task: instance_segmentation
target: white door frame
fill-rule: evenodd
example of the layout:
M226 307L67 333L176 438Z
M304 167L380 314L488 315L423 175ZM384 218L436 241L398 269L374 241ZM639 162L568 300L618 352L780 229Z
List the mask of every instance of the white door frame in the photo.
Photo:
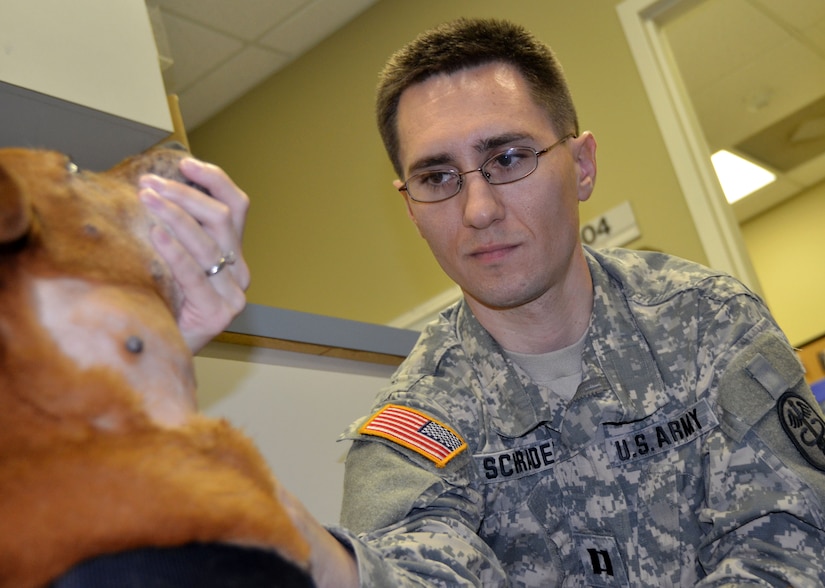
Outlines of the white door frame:
M756 291L760 291L759 283L746 249L738 223L724 195L710 160L710 152L691 102L683 86L678 70L660 26L667 18L697 3L697 0L625 0L617 5L617 11L661 131L674 168L710 266L734 275Z

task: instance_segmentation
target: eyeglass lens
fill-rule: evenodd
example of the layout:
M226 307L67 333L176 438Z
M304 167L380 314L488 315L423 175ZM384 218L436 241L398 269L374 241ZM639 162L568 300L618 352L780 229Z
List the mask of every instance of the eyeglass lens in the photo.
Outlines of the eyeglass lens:
M431 172L424 172L411 177L407 182L407 191L413 199L424 201L433 202L449 198L459 192L463 184L463 175L477 171L481 171L490 184L503 184L513 182L525 177L536 169L538 162L537 154L534 150L524 147L514 147L493 156L482 164L480 168L462 173L455 170L435 170Z
M538 152L528 147L515 147L509 148L490 157L478 169L462 172L452 169L445 169L422 172L409 178L405 185L408 195L414 200L425 202L436 202L450 198L458 193L463 185L463 176L475 172L481 172L489 184L498 185L510 183L523 179L537 169L539 157L574 135L568 135L547 148Z

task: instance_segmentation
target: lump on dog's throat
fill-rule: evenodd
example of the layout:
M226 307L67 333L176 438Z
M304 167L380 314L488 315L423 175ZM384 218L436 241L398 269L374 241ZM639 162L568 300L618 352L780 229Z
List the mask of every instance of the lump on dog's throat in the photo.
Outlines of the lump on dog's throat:
M134 354L139 354L143 351L144 345L143 340L139 337L134 335L129 337L126 341L125 346L126 350Z

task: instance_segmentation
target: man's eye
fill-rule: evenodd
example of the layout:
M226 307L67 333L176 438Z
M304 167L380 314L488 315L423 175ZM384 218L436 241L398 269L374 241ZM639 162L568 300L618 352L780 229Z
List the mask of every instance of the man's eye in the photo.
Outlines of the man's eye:
M421 174L420 178L420 182L425 185L432 187L440 186L449 183L454 178L454 174L452 172L444 171L435 171Z
M493 161L494 165L503 168L511 167L518 164L524 157L516 150L508 150L495 157Z

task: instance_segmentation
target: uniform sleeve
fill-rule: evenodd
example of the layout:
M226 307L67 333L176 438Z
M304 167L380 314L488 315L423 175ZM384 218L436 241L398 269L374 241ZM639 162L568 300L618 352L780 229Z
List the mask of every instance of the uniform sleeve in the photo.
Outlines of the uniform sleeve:
M825 490L825 422L805 380L803 371L794 351L759 301L742 295L720 309L707 333L704 349L708 354L704 379L716 400L720 424L719 433L709 437L704 451L706 500L697 515L705 533L698 554L706 575L697 587L750 585L789 586L825 586L825 523L822 509Z
M344 499L341 522L344 528L330 530L356 555L362 587L390 586L399 588L417 586L508 586L506 577L494 554L475 532L481 522L482 498L467 480L464 470L470 467L470 459L456 459L441 472L436 472L381 441L355 441L347 457Z

